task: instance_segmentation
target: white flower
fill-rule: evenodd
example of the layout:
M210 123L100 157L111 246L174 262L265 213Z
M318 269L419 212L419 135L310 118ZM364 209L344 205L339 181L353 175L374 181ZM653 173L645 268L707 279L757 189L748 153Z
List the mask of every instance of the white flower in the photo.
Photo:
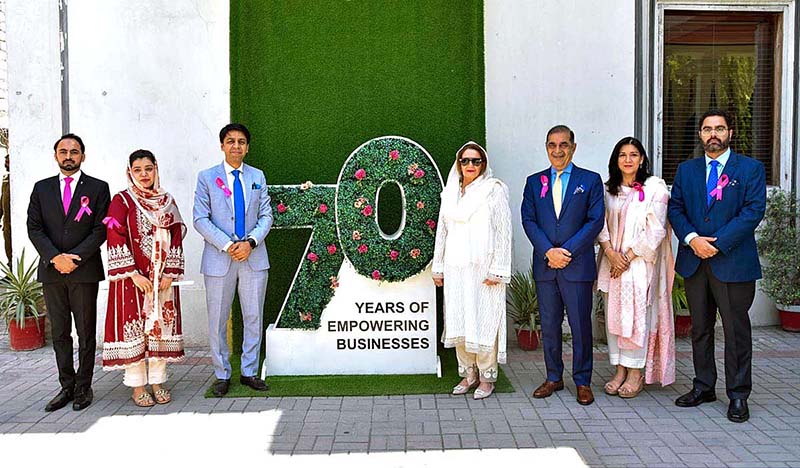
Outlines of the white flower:
M310 181L306 181L300 185L300 189L303 190L307 190L313 187L313 183Z

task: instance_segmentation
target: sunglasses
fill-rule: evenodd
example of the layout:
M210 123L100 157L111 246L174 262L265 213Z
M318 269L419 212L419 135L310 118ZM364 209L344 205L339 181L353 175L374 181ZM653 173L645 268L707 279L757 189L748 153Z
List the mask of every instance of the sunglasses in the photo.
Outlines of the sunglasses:
M461 158L460 161L461 166L466 166L471 163L472 163L473 166L477 167L482 166L483 162L482 158Z

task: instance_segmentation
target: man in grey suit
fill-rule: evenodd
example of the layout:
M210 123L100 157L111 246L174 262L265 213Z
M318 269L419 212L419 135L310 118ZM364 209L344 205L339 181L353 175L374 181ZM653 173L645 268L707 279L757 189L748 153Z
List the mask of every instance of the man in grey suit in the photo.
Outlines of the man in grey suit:
M193 225L205 240L201 266L205 281L211 352L216 380L212 387L213 394L219 398L228 392L232 371L229 359L230 351L227 342L227 324L237 284L244 326L242 350L240 383L260 391L268 390L266 383L256 376L263 333L263 310L269 266L268 256L264 241L273 223L273 219L265 177L262 171L242 162L249 151L250 133L244 125L233 123L222 128L219 134L222 152L226 155L223 162L199 173L194 198Z

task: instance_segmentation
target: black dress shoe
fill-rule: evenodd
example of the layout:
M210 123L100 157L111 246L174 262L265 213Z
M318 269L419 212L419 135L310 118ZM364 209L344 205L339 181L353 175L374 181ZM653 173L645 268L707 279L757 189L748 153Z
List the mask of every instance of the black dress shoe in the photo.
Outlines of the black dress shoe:
M746 422L749 418L749 412L747 403L747 399L731 399L729 405L727 414L727 418L731 421L737 423L741 423Z
M228 393L230 383L230 379L217 379L212 385L212 392L213 396L218 397L222 397Z
M82 410L86 408L92 403L93 399L93 392L90 387L83 390L78 390L75 392L75 396L72 407L74 411L78 411Z
M254 390L261 391L268 391L269 389L268 385L261 379L255 376L248 377L242 376L240 378L240 383L249 387Z
M74 394L73 390L69 389L62 389L45 407L45 412L50 412L55 411L62 408L68 404L74 398Z
M692 390L676 399L675 404L680 407L694 407L703 403L716 401L716 396L714 390L702 391L694 387Z

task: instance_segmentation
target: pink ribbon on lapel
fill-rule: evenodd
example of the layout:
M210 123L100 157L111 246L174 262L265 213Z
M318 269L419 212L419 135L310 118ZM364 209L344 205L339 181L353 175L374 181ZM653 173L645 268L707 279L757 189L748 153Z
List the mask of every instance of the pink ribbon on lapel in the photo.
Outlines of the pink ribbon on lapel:
M104 224L108 227L106 228L115 229L121 227L121 224L114 217L108 216L103 219L102 222Z
M719 179L715 189L710 192L709 196L716 197L716 200L722 200L722 192L724 187L728 185L729 179L727 175L723 173Z
M216 185L221 189L222 189L226 197L231 197L232 193L225 185L221 178L217 177L215 181Z
M542 186L540 194L540 198L544 198L548 190L549 184L549 178L545 175L541 175L540 182L541 180Z
M644 193L642 184L638 182L634 182L631 187L636 191L638 191L638 197L640 202L643 202L645 198L645 194Z
M84 213L91 216L92 212L88 206L91 200L86 196L82 196L80 200L81 207L79 211L74 219L75 221L80 222L81 219Z

